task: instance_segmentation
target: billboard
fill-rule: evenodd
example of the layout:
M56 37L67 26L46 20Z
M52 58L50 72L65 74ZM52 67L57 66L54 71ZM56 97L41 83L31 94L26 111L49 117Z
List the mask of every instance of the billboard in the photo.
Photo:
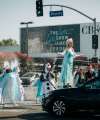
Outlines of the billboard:
M83 23L81 24L80 25L80 49L81 53L90 59L95 56L95 49L92 49L92 35L94 35L94 23ZM99 53L100 49L100 42L99 44L100 38L100 22L97 22L96 25L96 35L98 35L98 44L97 55L100 60L100 51Z
M72 38L74 42L74 48L76 52L80 52L80 24L73 24L71 25L60 25L50 26L34 27L29 27L28 30L28 40L27 37L27 32L26 28L21 28L21 52L26 54L27 50L25 46L27 46L28 43L28 54L34 57L46 56L48 54L52 56L53 55L57 54L57 52L61 52L65 49L66 45L66 41L68 38Z

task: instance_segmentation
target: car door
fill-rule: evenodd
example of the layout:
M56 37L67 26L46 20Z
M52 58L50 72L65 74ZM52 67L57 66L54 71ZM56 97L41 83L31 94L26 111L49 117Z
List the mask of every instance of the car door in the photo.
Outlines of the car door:
M84 92L83 103L85 108L90 109L88 108L93 109L100 109L100 78L95 78L97 79L92 80L87 84L85 85L83 90Z
M99 78L95 78L95 79L88 82L82 87L82 90L81 88L79 92L76 96L75 94L75 99L74 106L78 108L79 109L100 109L100 78L98 77Z

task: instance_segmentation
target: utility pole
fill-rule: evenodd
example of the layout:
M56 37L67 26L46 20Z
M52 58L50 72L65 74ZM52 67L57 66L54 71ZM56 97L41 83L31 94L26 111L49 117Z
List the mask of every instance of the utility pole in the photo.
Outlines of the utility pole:
M35 22L22 22L19 24L23 24L21 25L26 24L26 53L28 57L28 24L33 24Z

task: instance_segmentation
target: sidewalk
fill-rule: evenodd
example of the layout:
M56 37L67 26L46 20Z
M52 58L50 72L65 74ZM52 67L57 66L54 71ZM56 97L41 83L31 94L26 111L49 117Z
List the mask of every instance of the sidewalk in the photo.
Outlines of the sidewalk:
M26 100L28 101L17 101L15 102L19 105L18 106L14 106L10 103L5 104L8 106L4 108L2 108L2 104L0 104L0 110L5 109L34 109L38 107L36 106L40 106L41 108L41 104L36 104L36 101L30 100Z
M33 116L34 112L36 115L36 113L45 112L41 110L43 109L42 108L41 104L35 104L37 103L33 100L28 101L30 100L26 101L19 101L15 102L20 106L14 107L13 106L13 105L9 103L7 105L9 106L5 108L2 108L2 105L0 105L0 119L3 120L1 119L7 120L5 119L9 120L7 119L12 120L20 120L21 119L20 116L23 118L25 118L25 114L27 118L28 116L28 115L32 114Z
M35 106L41 106L41 104L36 104L36 91L35 90L38 90L37 89L29 91L25 91L25 92L27 99L26 101L17 101L15 102L19 105L15 107L10 103L8 102L6 105L8 106L6 108L2 108L2 104L0 104L0 108L1 110L4 109L33 109L37 107ZM26 89L25 88L25 90L26 90Z
M5 119L9 120L7 119L12 120L22 120L22 118L25 118L25 120L26 120L25 115L26 115L27 119L29 117L30 119L30 116L28 115L33 114L31 115L37 114L45 111L42 111L42 107L41 104L36 104L36 92L35 94L36 90L37 89L26 92L26 88L25 87L25 92L27 99L26 101L17 101L15 102L19 105L15 107L10 103L5 104L8 106L6 108L2 108L2 106L0 103L0 120L4 120L2 119L7 120Z

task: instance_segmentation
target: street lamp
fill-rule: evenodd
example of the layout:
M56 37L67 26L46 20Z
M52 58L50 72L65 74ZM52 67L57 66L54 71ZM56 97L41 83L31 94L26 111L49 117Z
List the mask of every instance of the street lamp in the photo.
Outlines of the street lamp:
M28 24L34 24L34 22L32 21L30 22L23 22L19 23L22 25L26 24L26 32L27 38L26 36L27 43L26 47L27 55L28 57Z

